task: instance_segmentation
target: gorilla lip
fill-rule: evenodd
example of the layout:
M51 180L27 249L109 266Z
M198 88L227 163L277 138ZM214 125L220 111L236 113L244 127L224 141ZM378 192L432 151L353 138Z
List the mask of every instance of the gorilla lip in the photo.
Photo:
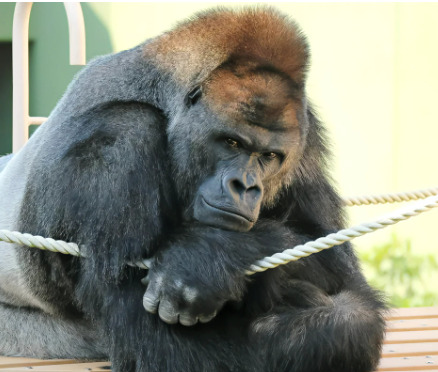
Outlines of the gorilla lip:
M241 218L248 222L252 223L256 222L255 221L240 213L234 212L236 211L229 210L222 208L217 207L211 204L203 197L202 196L202 200L207 206L216 210L218 210L227 214L235 216L239 218Z

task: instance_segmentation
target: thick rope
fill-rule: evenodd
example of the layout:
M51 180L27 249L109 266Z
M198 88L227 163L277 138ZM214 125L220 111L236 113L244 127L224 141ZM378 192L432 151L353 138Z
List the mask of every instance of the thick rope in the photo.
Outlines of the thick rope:
M426 189L413 191L405 193L384 194L380 195L368 196L363 196L348 198L344 199L344 205L349 206L355 206L375 204L382 204L424 199L431 196L438 195L438 187Z
M414 206L409 206L392 213L373 222L365 223L346 229L340 231L318 239L275 254L271 257L267 257L254 263L246 272L247 275L251 275L257 272L261 272L299 259L343 243L351 240L355 238L397 223L427 211L438 206L438 188L409 193L397 194L366 198L361 200L376 200L374 204L381 203L378 200L385 200L382 202L403 201L410 197L414 199L425 198L426 195L433 194L420 202L416 202ZM72 255L76 256L85 257L85 255L80 253L79 245L73 243L69 243L59 240L4 230L0 230L0 241L17 244L49 251ZM129 263L130 266L136 266L143 269L149 269L151 262L151 258L133 263ZM355 203L349 205L359 205ZM360 197L354 200L360 200ZM395 200L398 198L402 200Z
M44 238L40 236L35 236L30 234L13 231L5 230L0 230L0 241L22 245L29 247L37 248L43 250L47 250L60 253L84 257L80 252L78 245L74 243L68 243L64 241L51 239L52 238Z
M251 275L257 272L261 272L273 268L277 267L332 247L336 246L360 236L364 235L408 219L417 215L438 207L438 196L435 195L415 203L415 205L402 208L392 213L382 217L375 222L365 223L358 225L348 229L344 229L337 232L307 243L295 247L262 259L250 266L250 269L246 271L246 275Z

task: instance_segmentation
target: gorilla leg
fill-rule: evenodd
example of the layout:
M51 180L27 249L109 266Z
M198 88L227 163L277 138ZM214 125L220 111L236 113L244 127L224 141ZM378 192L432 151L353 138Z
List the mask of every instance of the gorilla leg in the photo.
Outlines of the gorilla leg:
M247 332L242 329L240 335L236 332L238 327L228 321L222 322L220 318L214 320L211 325L201 324L191 327L186 327L182 325L168 325L155 317L152 321L154 325L148 324L148 331L143 334L144 341L136 353L121 344L113 349L112 360L113 372L132 372L136 371L161 372L266 372L255 349L248 346L252 342L248 339Z
M312 307L293 307L278 309L252 323L251 332L258 346L265 356L265 371L286 372L372 372L376 367L380 356L381 342L384 331L384 321L379 315L381 305L375 299L353 292L345 291L333 296L326 296L329 301ZM376 308L373 308L373 300Z
M89 322L82 320L76 320L65 319L30 308L16 307L0 304L0 355L7 356L24 356L40 358L68 358L91 359L102 359L107 358L106 348L103 341L105 337L99 337L98 333Z
M110 358L112 362L112 371L118 372L265 372L257 354L251 355L257 351L247 345L253 342L248 339L248 322L243 315L238 315L233 309L226 307L210 322L189 327L178 324L169 325L162 321L157 314L151 314L145 311L141 302L141 298L136 295L138 283L134 281L132 285L121 288L113 288L113 291L108 293L102 309L104 314L106 331L110 344Z

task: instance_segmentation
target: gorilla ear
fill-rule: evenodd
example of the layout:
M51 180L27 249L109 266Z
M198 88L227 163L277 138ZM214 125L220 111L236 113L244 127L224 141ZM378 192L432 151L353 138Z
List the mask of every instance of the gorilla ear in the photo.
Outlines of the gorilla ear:
M196 104L196 103L202 95L202 89L200 86L196 86L187 96L186 99L186 103L187 107L190 107Z

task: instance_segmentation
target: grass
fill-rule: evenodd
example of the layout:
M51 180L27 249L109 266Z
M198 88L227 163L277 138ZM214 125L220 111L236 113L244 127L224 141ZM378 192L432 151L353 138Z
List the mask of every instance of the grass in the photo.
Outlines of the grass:
M411 244L409 240L400 240L394 234L388 242L380 246L376 246L365 252L359 253L364 273L371 285L383 291L387 296L392 307L400 307L438 306L438 259L433 255L420 255L413 252Z

